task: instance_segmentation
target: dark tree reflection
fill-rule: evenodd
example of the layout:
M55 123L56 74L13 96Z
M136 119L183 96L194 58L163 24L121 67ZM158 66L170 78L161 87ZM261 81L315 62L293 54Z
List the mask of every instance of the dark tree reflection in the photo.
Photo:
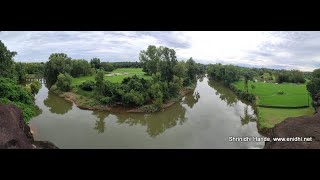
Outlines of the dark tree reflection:
M98 131L99 135L101 133L104 133L105 127L105 117L106 119L109 115L109 113L107 112L98 111L94 111L92 114L96 116L98 119L96 120L94 129Z
M240 117L242 126L243 125L248 124L250 122L254 122L256 121L256 117L253 115L248 113L248 106L247 104L244 108L244 114L243 118L241 115Z
M49 92L48 95L47 99L44 100L44 105L49 108L50 112L57 114L61 114L62 115L66 113L72 109L72 103L67 101L60 97Z
M168 129L175 126L180 125L182 125L187 120L185 116L186 112L186 109L182 106L179 104L177 104L167 109L163 112L158 112L157 115L151 114L137 114L131 113L128 118L128 114L117 114L118 121L116 121L120 124L127 124L131 126L136 125L146 126L146 131L150 136L151 137L156 137L164 132Z
M237 97L233 91L226 87L222 84L218 82L214 81L208 81L209 86L213 87L216 91L216 95L218 95L220 99L226 102L228 106L232 106L236 104L238 100Z
M192 107L199 101L200 97L200 96L199 92L193 92L191 96L190 94L185 96L184 101L190 108L194 108Z

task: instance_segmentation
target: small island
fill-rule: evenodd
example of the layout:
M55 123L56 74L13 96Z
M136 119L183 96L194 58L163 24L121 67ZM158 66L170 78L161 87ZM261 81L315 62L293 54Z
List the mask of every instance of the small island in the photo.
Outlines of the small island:
M50 91L74 103L81 109L98 110L104 110L116 112L143 112L148 113L160 111L171 106L176 102L180 101L182 97L192 91L195 87L197 76L205 74L205 66L196 62L191 58L186 61L178 61L175 50L160 46L158 47L151 45L145 50L140 52L140 62L127 63L125 68L119 68L115 69L112 64L105 62L101 63L99 58L93 58L89 63L85 60L75 60L62 53L55 53L50 56L45 68L45 74L49 87Z

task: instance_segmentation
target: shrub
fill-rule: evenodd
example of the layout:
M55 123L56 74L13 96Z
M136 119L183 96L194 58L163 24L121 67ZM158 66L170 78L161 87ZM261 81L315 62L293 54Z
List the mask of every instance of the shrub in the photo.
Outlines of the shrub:
M16 84L15 82L10 79L4 78L0 78L0 104L12 104L16 106L20 109L22 110L24 121L27 122L33 117L36 115L36 107L34 104L31 93L27 91L24 87L21 86Z
M104 97L100 99L100 101L102 104L109 105L113 103L113 101L111 97Z
M125 94L122 98L124 104L127 105L140 105L144 104L144 98L142 94L137 92L133 90L129 91L131 92Z
M34 95L38 93L41 87L41 84L37 81L33 82L30 84L31 93Z
M86 81L82 83L79 87L83 90L88 91L92 91L93 90L95 86L95 82L91 81Z

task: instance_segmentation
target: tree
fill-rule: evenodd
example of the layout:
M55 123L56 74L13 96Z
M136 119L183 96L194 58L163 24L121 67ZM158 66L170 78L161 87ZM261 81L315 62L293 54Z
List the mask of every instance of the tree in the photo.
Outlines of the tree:
M186 66L187 70L186 73L187 77L191 82L195 82L196 80L197 69L197 65L195 61L192 58L192 57L186 61Z
M144 71L148 74L152 75L152 74L157 72L157 69L158 63L160 60L160 54L159 50L156 46L152 45L149 45L146 51L144 50L140 52L139 59L142 64L143 68Z
M71 90L71 86L72 78L69 74L64 74L60 73L58 76L56 84L58 89L61 91L62 91L66 92Z
M151 85L150 89L150 93L153 99L153 103L155 104L157 108L161 108L163 101L163 94L161 89L161 85L159 83L155 83Z
M147 50L146 51L142 51L141 50L139 59L143 65L143 68L146 73L151 75L160 72L161 74L162 81L167 81L171 82L173 79L173 75L174 75L173 71L173 67L177 64L177 60L176 53L174 49L170 49L166 47L162 46L158 47L151 45L147 48Z
M98 71L98 73L97 73L95 78L96 82L97 91L100 93L103 91L102 89L104 81L104 73L102 71Z
M100 67L100 59L98 58L93 58L93 60L92 58L90 62L91 66L92 67L96 69L99 69Z
M11 51L7 49L7 48L1 40L0 41L0 77L16 78L14 76L14 59L13 59L16 54L17 56L17 52Z
M187 69L184 61L182 61L178 62L173 68L173 71L174 75L180 78L185 78Z
M72 60L72 65L71 74L73 77L77 77L90 75L91 71L90 70L90 65L86 60L80 59L78 60Z
M307 85L307 89L309 92L314 102L314 105L319 106L320 104L316 101L319 101L318 98L317 98L320 93L320 68L315 70L314 70L312 74L311 81L309 81Z
M34 95L36 95L39 91L41 87L41 84L37 81L35 81L30 84L31 93Z
M111 63L107 62L102 62L100 65L101 69L106 70L104 71L110 72L114 70L115 69L113 65Z
M71 58L66 55L68 54L60 53L54 53L50 55L49 60L46 64L45 67L45 75L47 78L47 82L50 88L54 83L56 83L58 75L61 73L63 74L66 73L70 74L70 72L72 68L72 63Z
M244 79L245 89L245 90L248 95L248 84L249 80L253 80L254 76L254 72L248 69L249 70L244 70L242 74L243 74Z
M252 91L255 89L255 85L253 84L251 85Z
M14 64L15 70L17 76L18 82L22 83L25 82L26 78L26 70L24 65L20 62L18 63L16 63Z

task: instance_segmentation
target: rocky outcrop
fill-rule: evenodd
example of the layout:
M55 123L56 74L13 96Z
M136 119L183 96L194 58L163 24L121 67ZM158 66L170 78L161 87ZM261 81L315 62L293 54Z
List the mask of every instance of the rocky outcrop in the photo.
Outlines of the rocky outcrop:
M49 142L43 141L34 141L34 139L29 126L24 122L21 110L15 106L13 105L0 105L0 149L58 149L54 144Z
M276 125L272 130L270 136L271 140L274 138L297 138L295 139L288 139L291 141L274 142L276 141L266 142L264 149L320 149L320 109L319 107L317 113L312 116L292 117L286 119L282 122ZM304 138L308 138L305 142ZM311 138L313 139L308 142Z

